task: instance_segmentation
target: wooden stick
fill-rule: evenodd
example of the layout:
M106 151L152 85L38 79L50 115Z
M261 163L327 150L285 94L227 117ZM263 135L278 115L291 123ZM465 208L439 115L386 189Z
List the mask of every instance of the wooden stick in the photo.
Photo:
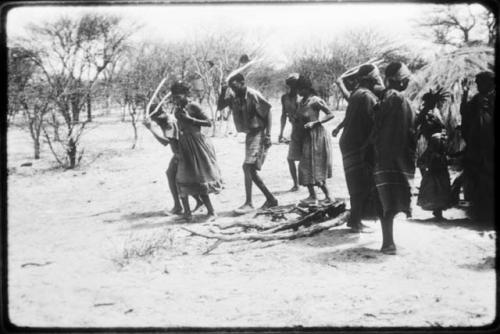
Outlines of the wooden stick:
M302 237L311 236L333 227L336 227L346 223L349 214L348 210L334 219L321 223L315 225L310 228L300 230L296 232L278 233L249 233L237 235L225 235L216 233L196 231L186 227L180 227L183 229L191 233L191 234L209 239L216 239L225 242L229 242L246 240L257 241L266 241L287 239L291 240Z
M158 112L161 106L171 94L171 92L168 92L162 99L156 107L154 111L148 114L149 119L150 117Z
M240 73L249 67L253 64L254 64L261 61L262 59L258 58L260 59L251 60L238 68L234 70L226 77L225 81L228 82L229 79L233 76L239 73Z
M156 97L159 91L163 86L165 83L167 79L167 77L165 77L159 84L156 89L153 95L149 101L145 109L145 113L148 113L149 115L149 112L151 105Z
M369 64L377 65L383 62L384 61L380 59L378 60L375 58L373 58L366 62L349 69L340 76L340 78L344 78L352 75L356 73L360 67L364 65Z

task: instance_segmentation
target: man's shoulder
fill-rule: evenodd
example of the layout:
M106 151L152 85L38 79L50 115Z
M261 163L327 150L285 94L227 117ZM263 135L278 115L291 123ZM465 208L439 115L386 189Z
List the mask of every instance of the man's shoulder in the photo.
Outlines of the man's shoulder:
M377 101L377 98L375 94L369 89L364 87L361 87L359 88L353 92L352 97L354 99L369 99L375 101Z

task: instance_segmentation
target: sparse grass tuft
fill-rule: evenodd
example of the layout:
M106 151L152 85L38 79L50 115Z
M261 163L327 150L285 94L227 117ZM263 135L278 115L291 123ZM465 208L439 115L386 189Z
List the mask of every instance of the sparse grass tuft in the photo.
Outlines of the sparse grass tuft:
M118 254L111 260L120 267L123 267L129 264L131 260L138 259L147 260L162 250L168 250L173 248L174 236L171 230L167 230L161 233L155 233L147 235L141 234L142 235L131 234L124 242L122 248L118 250Z

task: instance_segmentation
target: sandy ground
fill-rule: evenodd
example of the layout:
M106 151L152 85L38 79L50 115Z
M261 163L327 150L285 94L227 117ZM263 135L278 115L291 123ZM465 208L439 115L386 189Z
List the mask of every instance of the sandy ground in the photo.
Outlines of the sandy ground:
M82 166L75 170L62 171L52 168L50 152L45 147L40 162L31 160L31 144L27 133L11 127L8 133L8 291L10 321L19 326L65 326L70 327L131 326L136 327L219 326L481 326L490 324L496 316L495 232L467 220L462 209L450 209L443 214L450 220L440 223L429 221L431 214L415 208L413 219L396 223L395 235L399 253L395 256L380 254L381 236L379 223L366 221L375 231L369 234L350 234L345 226L331 229L316 236L289 241L225 243L207 255L202 255L213 242L190 235L180 228L188 225L177 218L165 215L164 210L172 206L164 175L171 153L141 128L138 149L130 150L132 130L128 124L101 117L84 139L87 155ZM222 221L232 221L231 211L243 203L244 197L241 164L243 160L243 137L213 138L226 187L213 201ZM272 146L261 175L282 204L292 204L308 195L303 187L298 193L286 192L291 186L286 161L287 145ZM328 184L333 196L346 199L347 193L337 140L334 140L334 176ZM255 190L255 204L260 205L265 199ZM201 212L191 228L202 227ZM19 167L26 161L33 161L31 167ZM337 118L329 126L330 130L341 119Z

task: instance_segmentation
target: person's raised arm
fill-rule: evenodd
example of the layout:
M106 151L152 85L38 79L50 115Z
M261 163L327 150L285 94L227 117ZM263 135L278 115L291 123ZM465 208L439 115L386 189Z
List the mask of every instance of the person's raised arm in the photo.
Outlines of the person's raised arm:
M150 130L150 131L158 142L165 146L169 144L170 142L170 140L168 139L161 133L156 129L153 128L151 122L146 117L143 122L144 126Z
M349 90L346 87L344 81L342 77L339 77L336 81L336 83L342 94L345 100L347 100L349 99L351 94Z
M284 129L286 125L287 113L285 107L284 98L285 100L285 95L283 95L281 99L282 108L282 112L280 120L280 133L278 139L279 143L283 139L283 135Z
M180 117L194 125L200 126L209 127L213 124L211 122L208 118L203 112L201 108L198 104L192 103L187 106L187 108L189 108L191 112L188 113L185 109L179 114Z

